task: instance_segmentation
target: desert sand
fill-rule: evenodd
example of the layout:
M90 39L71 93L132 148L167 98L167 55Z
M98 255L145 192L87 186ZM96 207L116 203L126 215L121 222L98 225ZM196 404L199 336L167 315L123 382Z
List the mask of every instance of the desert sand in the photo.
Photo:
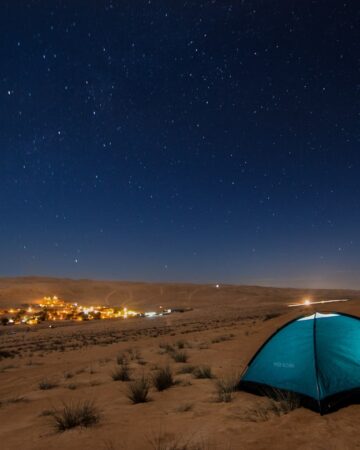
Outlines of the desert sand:
M106 320L81 323L65 322L49 330L47 324L30 327L21 325L0 327L0 350L4 356L0 361L0 445L2 450L47 450L70 449L108 450L127 449L132 450L221 449L360 449L358 429L360 421L360 405L356 404L345 407L324 416L302 407L292 410L275 407L270 399L243 392L233 392L227 402L219 397L217 383L222 380L236 379L259 346L279 327L296 316L321 311L340 311L360 316L360 291L307 290L225 285L218 288L213 285L135 283L37 278L0 279L0 307L16 306L37 301L45 295L57 295L64 299L90 305L98 303L150 310L159 306L193 308L188 312L150 319ZM130 381L114 381L112 375L120 366L117 361L126 358L131 380L136 380L144 376L151 381L160 368L169 366L175 379L175 385L159 393L151 384L147 403L132 404L127 395ZM60 432L55 427L54 411L61 411L65 404L75 404L82 401L92 401L100 415L98 423L88 428L80 427ZM289 308L288 304L302 300L306 296L320 300L348 297L349 302ZM197 378L197 367L211 368L212 378ZM175 362L174 353L185 353L186 362Z

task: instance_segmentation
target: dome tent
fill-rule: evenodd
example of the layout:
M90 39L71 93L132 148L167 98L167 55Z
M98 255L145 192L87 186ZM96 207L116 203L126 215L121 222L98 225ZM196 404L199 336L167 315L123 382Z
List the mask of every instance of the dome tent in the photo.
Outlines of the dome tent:
M359 394L360 390L360 318L340 313L316 313L311 315L298 318L289 322L279 329L267 340L250 361L241 378L240 387L246 390L265 392L270 388L274 388L299 394L308 405L313 407L321 413L326 412L339 402Z

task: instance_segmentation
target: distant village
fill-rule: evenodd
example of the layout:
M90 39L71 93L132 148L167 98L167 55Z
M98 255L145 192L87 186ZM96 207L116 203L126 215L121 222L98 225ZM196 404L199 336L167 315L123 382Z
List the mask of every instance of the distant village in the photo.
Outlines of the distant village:
M148 317L148 318L166 315L176 312L185 312L187 309L180 308L172 309L159 307L159 311L154 311L142 312L131 310L125 307L103 306L83 306L78 303L71 303L63 301L56 296L51 297L44 297L38 304L25 305L20 308L0 309L0 324L4 326L24 324L29 325L36 325L47 321L51 322L62 321L83 321L113 319L125 319L137 317Z

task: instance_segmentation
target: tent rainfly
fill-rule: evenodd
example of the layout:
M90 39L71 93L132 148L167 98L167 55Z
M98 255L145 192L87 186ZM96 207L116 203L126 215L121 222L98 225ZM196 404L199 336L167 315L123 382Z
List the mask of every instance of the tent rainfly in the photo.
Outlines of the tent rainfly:
M274 388L299 394L304 401L322 414L327 412L337 404L345 400L350 400L360 393L360 318L340 313L316 313L311 315L298 318L286 324L275 332L263 345L250 361L241 378L240 386L246 390L265 392Z

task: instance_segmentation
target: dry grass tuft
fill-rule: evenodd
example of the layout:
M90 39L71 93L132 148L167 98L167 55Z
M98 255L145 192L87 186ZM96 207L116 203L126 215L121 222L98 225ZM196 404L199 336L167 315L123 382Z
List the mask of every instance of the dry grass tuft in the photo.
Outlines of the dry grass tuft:
M173 358L175 362L182 363L186 363L188 360L188 354L184 351L175 351L171 353L171 357Z
M114 369L111 375L113 380L116 381L130 381L130 368L128 364L127 363L123 363L123 364L119 366Z
M117 355L116 360L117 364L120 365L127 364L128 362L128 356L126 352L121 352Z
M175 384L172 372L169 366L165 366L167 367L161 368L153 375L153 384L155 388L159 391L162 391L171 387Z
M148 379L143 375L141 378L133 381L128 385L127 396L129 399L133 404L144 403L148 401L148 397L149 389L150 388Z
M160 348L166 353L170 353L170 354L174 352L175 350L174 346L171 346L173 345L167 343L161 342L159 345Z
M221 335L216 337L211 340L211 343L218 343L230 340L234 338L234 334L228 334L226 335Z
M59 411L53 411L51 415L53 418L55 423L54 424L56 431L61 432L77 427L90 427L96 425L100 420L100 412L93 402L89 401L83 401L76 404L68 404L64 403L63 408Z
M187 365L180 368L177 373L180 374L192 374L196 368L196 366L191 365Z
M204 366L199 366L194 369L193 372L194 377L198 379L210 379L214 378L214 376L212 372L211 367L206 365L202 365Z
M39 382L38 386L40 390L49 390L57 387L59 385L55 382L45 378Z
M248 409L245 413L244 420L248 420L254 422L262 422L270 420L272 417L277 416L279 417L287 414L301 406L300 398L297 394L290 392L286 392L273 388L275 389L269 389L266 394L268 397L265 402L257 407L252 409Z
M128 355L131 361L132 360L137 360L141 359L141 353L139 349L137 348L130 348L132 347L128 348L125 351Z
M236 391L237 391L239 382L239 376L236 374L230 376L221 378L216 381L216 386L217 398L219 402L231 402L232 398L232 394Z

